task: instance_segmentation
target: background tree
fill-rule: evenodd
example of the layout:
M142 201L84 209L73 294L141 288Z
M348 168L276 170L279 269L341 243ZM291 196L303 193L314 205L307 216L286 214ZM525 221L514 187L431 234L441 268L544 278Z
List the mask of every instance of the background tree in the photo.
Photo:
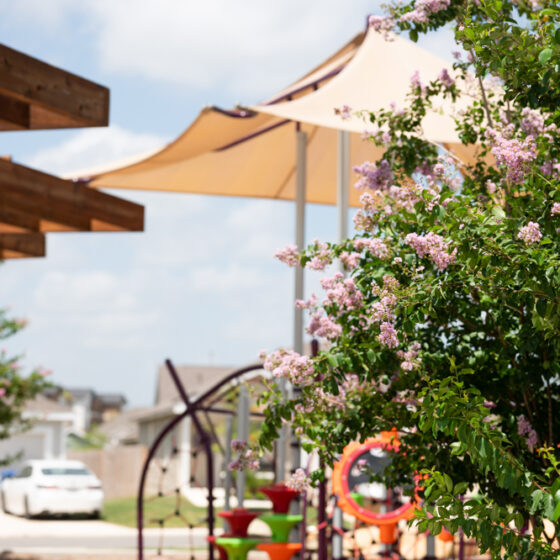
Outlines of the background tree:
M46 381L47 370L36 370L28 375L22 375L18 361L18 357L10 357L3 348L0 352L0 440L10 437L13 433L24 430L30 427L30 422L21 416L26 402L34 397L50 384ZM0 339L6 339L12 336L25 326L25 321L9 317L6 310L0 310ZM0 465L8 465L15 457L0 457Z

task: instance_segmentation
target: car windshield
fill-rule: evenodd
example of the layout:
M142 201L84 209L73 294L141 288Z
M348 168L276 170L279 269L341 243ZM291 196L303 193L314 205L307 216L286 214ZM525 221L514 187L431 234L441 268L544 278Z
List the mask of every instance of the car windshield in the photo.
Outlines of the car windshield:
M42 474L47 475L88 475L92 474L85 468L73 467L75 468L69 467L54 467L50 468L45 468L41 469Z

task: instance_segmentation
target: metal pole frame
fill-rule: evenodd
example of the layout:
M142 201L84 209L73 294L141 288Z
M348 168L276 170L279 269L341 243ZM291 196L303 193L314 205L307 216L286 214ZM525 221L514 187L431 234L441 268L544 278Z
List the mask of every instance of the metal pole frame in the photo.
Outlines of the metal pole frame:
M143 466L139 486L137 500L137 531L138 560L144 560L143 522L144 490L150 464L160 444L168 433L187 416L192 416L196 428L200 435L204 445L207 458L208 488L208 532L210 537L214 535L214 502L213 491L214 487L213 472L213 461L209 438L195 414L198 409L202 409L202 403L220 389L239 377L249 372L263 369L262 364L253 364L232 372L200 396L191 402L170 360L166 359L165 363L181 397L186 406L185 411L170 421L162 430L151 446ZM210 541L208 545L209 560L214 560L214 550Z

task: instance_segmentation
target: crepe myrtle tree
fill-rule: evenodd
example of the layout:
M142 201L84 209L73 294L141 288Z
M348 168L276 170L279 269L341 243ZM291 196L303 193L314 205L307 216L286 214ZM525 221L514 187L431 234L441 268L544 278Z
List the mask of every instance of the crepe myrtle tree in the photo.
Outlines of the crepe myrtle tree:
M405 33L414 41L420 34L451 26L460 49L451 72L444 69L436 76L412 75L406 105L359 113L361 108L337 108L342 119L357 111L364 119L365 139L385 148L383 158L357 167L362 206L354 219L357 235L338 244L316 242L300 253L293 245L279 251L276 256L289 265L323 270L336 261L347 273L331 272L321 281L324 294L296 303L309 312L308 334L323 339L325 348L315 359L284 349L262 356L273 380L264 398L267 404L259 445L269 449L283 422L290 422L307 450L318 450L324 464L331 464L347 443L396 427L401 446L378 479L390 485L412 488L413 476L422 501L414 519L421 531L461 530L495 558L550 558L558 556L560 497L560 132L560 9L548 0L420 0L388 7L387 15L370 18L370 25L389 40L393 31ZM427 112L436 111L443 97L455 105L456 128L465 149L449 154L422 139L422 121ZM291 400L284 400L274 381L284 377L299 389ZM289 484L303 488L307 482L305 473L298 472ZM252 453L241 463L254 464Z
M22 417L22 413L25 403L50 385L46 378L50 372L44 369L39 368L27 375L22 375L17 357L9 356L6 350L2 349L0 353L0 440L5 439L17 432L22 431L30 427L31 423ZM0 309L0 340L9 338L23 328L26 324L25 320L10 317L7 311ZM16 457L0 457L0 466L4 466L13 461Z

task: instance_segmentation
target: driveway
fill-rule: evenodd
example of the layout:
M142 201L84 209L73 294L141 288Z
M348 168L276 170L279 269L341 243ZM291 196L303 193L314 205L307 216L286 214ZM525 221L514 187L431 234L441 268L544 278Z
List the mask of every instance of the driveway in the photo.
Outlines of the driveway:
M68 519L33 519L29 520L0 512L0 552L5 551L21 554L53 554L60 558L65 554L72 554L75 559L88 553L103 554L113 553L117 550L133 553L137 545L137 530L96 520ZM206 528L186 529L166 529L162 531L156 528L144 530L144 545L146 549L157 549L161 544L164 548L183 549L195 548L200 549L206 547Z

